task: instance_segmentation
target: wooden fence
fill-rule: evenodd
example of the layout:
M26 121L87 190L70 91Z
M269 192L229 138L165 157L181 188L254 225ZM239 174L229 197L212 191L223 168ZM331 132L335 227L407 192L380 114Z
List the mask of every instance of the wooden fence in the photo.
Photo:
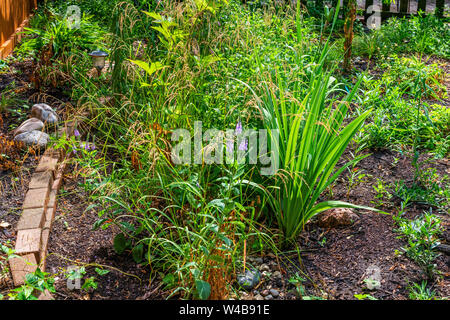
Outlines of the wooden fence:
M9 55L21 38L20 32L27 23L31 13L37 6L37 0L0 0L0 59L2 59Z
M417 14L419 11L423 11L424 13L428 13L436 11L436 15L440 17L444 17L445 0L396 0L394 4L390 1L374 0L365 0L359 1L359 5L364 4L364 15L365 21L372 13L367 11L371 6L375 6L380 12L381 18L384 20L390 17L396 16L399 17L407 17L411 15ZM344 4L349 0L344 0Z

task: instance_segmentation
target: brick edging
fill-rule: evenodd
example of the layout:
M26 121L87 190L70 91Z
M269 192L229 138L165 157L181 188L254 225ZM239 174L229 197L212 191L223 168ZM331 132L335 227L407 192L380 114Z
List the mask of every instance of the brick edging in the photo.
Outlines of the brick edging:
M57 207L57 195L61 186L66 165L66 155L63 151L50 148L46 150L41 158L37 167L31 178L27 192L22 207L22 213L16 228L17 232L15 250L15 254L21 257L9 259L9 263L14 285L17 287L24 284L26 275L35 271L38 267L45 272L48 243L51 230ZM64 133L68 136L73 135L74 127L74 123L69 121L59 133ZM39 294L39 299L43 300L47 300L51 299L51 295L47 291Z

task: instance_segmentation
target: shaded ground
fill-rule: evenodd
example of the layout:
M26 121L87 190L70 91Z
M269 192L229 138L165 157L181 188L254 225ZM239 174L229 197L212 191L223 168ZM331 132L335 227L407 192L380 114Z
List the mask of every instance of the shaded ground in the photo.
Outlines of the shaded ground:
M397 239L398 235L393 231L396 227L390 216L364 211L353 225L347 228L328 230L323 229L311 224L302 237L301 243L303 247L321 249L316 251L302 255L304 265L314 278L320 281L320 286L335 298L342 299L352 299L354 294L359 294L365 286L363 282L367 268L372 265L378 266L381 271L381 289L371 294L379 299L404 299L408 297L406 288L409 282L420 282L425 278L420 268L413 262L403 255L395 254L406 244L403 240ZM348 181L344 176L334 187L334 198L362 205L373 206L372 201L376 193L373 187L376 183L377 178L382 179L386 185L403 179L409 181L413 175L413 168L409 159L403 158L397 165L393 165L395 157L402 158L393 152L380 152L362 160L358 165L359 169L373 176L348 192ZM444 275L444 279L433 286L442 296L450 296L450 283L448 279L450 259L443 254L436 261L438 268ZM407 217L411 219L421 214L430 207L422 205L412 205L407 212ZM441 176L448 173L448 161L434 161L432 167L436 168ZM449 242L449 222L448 215L441 215L446 230L442 237L442 243ZM382 207L386 212L397 213L400 200L394 199L395 207ZM323 248L319 244L320 240L324 241Z
M42 91L34 89L31 83L32 60L11 63L7 69L3 68L0 73L0 143L2 148L4 144L12 143L14 137L12 131L30 117L31 106L35 103L47 103L53 107L62 119L65 105L69 100L60 88L46 88L42 87ZM0 243L13 248L15 244L16 234L15 229L21 213L21 209L31 176L38 163L43 150L18 146L14 146L10 151L6 152L0 147L0 191L0 223L5 223L4 227L0 227ZM13 289L10 275L0 270L0 289L6 286ZM3 282L1 278L7 279Z
M87 277L95 276L98 283L98 290L87 292L80 290L69 290L64 276L59 274L55 283L56 292L55 299L158 299L162 297L163 292L158 290L158 281L149 282L148 270L143 269L132 260L131 252L127 252L122 255L116 254L112 246L114 236L118 231L112 227L105 230L100 229L93 232L92 226L98 218L97 213L92 210L85 212L88 206L87 197L79 186L80 180L74 176L67 174L59 196L58 207L51 233L47 262L47 272L57 274L71 266L77 266L86 265ZM102 265L111 272L100 277L94 270L97 265Z
M409 299L408 286L414 282L419 283L426 278L421 268L403 254L398 254L406 244L394 231L396 227L391 216L366 211L358 213L358 219L350 226L331 229L320 228L314 220L308 224L300 236L299 244L302 251L300 259L295 253L280 255L278 259L270 254L259 259L256 265L262 271L269 270L261 285L251 292L242 294L242 299L258 299L263 292L273 288L280 292L278 299L297 299L295 286L288 281L297 274L303 278L304 295L329 299L355 299L355 294L369 294L377 299L390 300L394 299L399 300ZM387 185L401 179L410 180L413 174L413 168L408 158L402 158L398 153L383 151L371 155L358 164L359 169L372 176L348 191L348 175L343 175L333 189L333 198L361 205L373 206L372 202L376 193L373 188L378 178L383 180ZM435 261L441 275L430 287L441 297L450 297L450 258L443 253ZM368 267L379 267L381 278L381 288L372 291L368 290L364 281L369 276ZM441 243L450 243L450 220L448 214L441 214L445 231L441 238ZM420 205L412 205L405 216L411 219L428 210L430 206ZM449 174L448 160L434 161L432 167L436 168L440 175ZM393 199L394 206L384 206L380 208L386 212L397 213L400 199ZM394 157L401 158L400 162L394 165Z

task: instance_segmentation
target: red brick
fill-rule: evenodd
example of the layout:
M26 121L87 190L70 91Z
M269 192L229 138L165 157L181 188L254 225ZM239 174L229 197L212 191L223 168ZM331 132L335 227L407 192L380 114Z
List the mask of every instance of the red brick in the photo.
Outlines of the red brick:
M62 182L62 178L59 178L55 179L52 186L52 190L53 190L57 192L59 192L60 187Z
M57 194L56 190L51 190L49 194L49 201L48 199L47 207L52 207L52 208L56 207L57 198Z
M23 209L28 209L39 208L41 207L46 208L50 189L48 188L42 188L40 189L34 189L28 190L28 191L25 197L23 205Z
M44 206L40 208L30 209L26 209L23 211L17 226L17 230L35 229L44 227L43 226L45 221L45 213Z
M43 228L46 229L51 229L52 223L54 219L56 211L56 207L48 207L46 211L46 216L44 226Z
M39 292L38 295L38 300L54 300L51 294L48 290L44 290L44 292Z
M22 286L25 282L25 278L27 274L32 273L37 269L37 262L36 258L34 254L29 254L21 257L13 258L9 260L11 275L12 273L13 281L15 286Z
M44 156L52 158L59 160L57 161L61 160L61 150L59 149L47 148L49 149L46 149L43 155Z
M58 158L55 158L47 156L44 155L40 160L39 164L35 171L36 172L44 172L49 171L53 172L54 175L55 173L58 162Z
M45 229L42 231L41 240L40 259L39 258L41 270L45 270L46 264L46 259L48 247L49 240L50 234L50 229Z
M32 176L31 180L29 184L29 189L47 188L51 188L51 184L53 183L53 173L51 172L35 172Z
M17 236L15 248L15 253L19 255L34 254L37 262L39 258L39 253L41 245L41 237L42 229L38 228L40 229L36 229L20 230L18 231Z

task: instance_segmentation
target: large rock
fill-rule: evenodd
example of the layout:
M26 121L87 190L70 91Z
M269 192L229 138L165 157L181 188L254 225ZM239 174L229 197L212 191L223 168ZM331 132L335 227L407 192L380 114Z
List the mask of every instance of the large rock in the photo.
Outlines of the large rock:
M318 215L318 226L325 228L332 228L351 225L358 217L353 211L352 209L348 208L338 208L334 209L330 209Z
M23 133L33 131L35 130L40 131L44 128L44 123L40 120L36 118L32 118L23 122L18 128L13 131L14 136L16 136Z
M58 117L55 111L49 106L47 104L41 103L42 104L37 104L33 105L31 112L32 116L39 119L44 122L52 124L56 124L58 121Z
M250 290L254 287L260 282L261 276L260 272L257 270L248 270L247 268L246 272L237 276L237 281L240 286L244 289L246 290Z
M16 141L20 141L27 145L28 146L37 146L42 148L46 146L48 144L49 140L49 136L47 133L36 130L32 130L34 131L26 132L17 135L14 139Z

